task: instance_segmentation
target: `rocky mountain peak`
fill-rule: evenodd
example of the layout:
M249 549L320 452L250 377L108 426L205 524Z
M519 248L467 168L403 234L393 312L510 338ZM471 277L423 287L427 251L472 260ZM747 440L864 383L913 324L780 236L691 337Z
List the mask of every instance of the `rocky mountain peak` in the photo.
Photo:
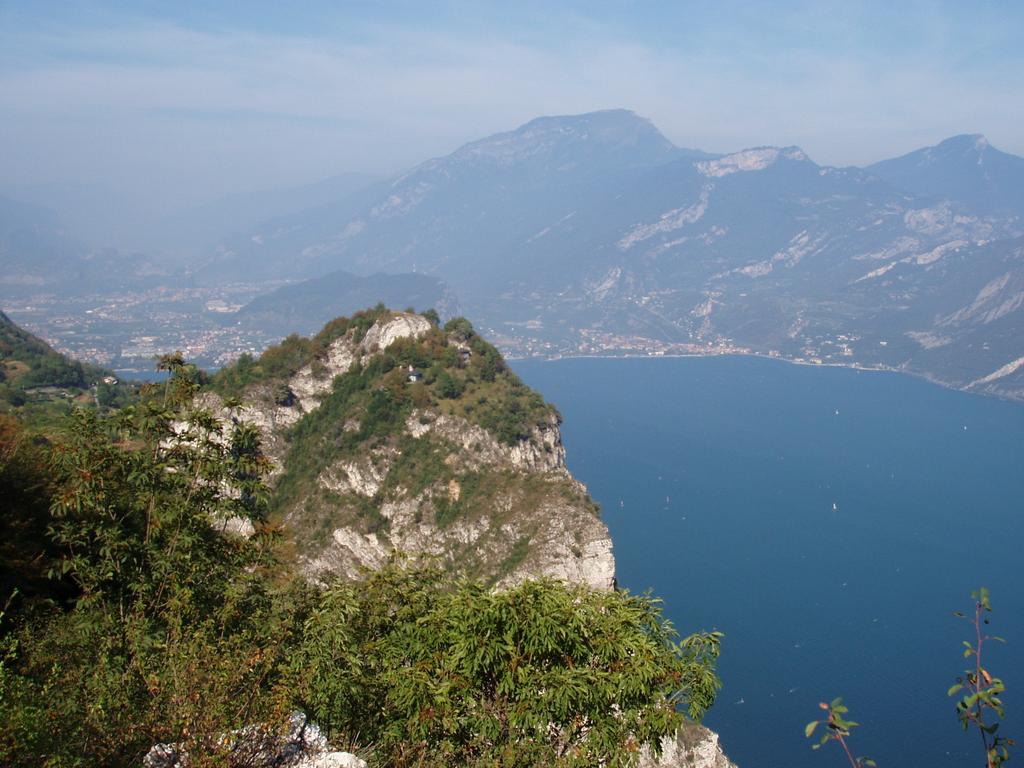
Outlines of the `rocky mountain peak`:
M811 163L810 159L798 146L787 147L758 147L744 150L712 160L697 162L697 169L703 175L709 177L722 177L738 172L763 170L781 161L804 162Z
M1024 214L1024 158L1003 152L991 145L983 134L962 134L948 138L936 145L928 147L870 166L869 170L902 190L919 195L943 196L978 210L986 210Z
M624 109L612 109L576 115L539 117L513 130L493 135L463 146L444 160L458 163L471 162L508 166L534 159L550 159L569 160L576 156L583 157L606 155L625 165L653 163L670 159L678 150L650 121Z
M991 146L984 134L977 133L973 134L961 134L946 139L942 141L937 145L926 150L929 154L976 152L983 152L991 147Z
M452 567L506 586L538 575L610 589L615 579L609 534L586 490L566 469L557 411L528 389L463 318L441 328L422 315L379 308L332 321L312 340L290 337L257 360L221 372L200 403L227 423L248 422L259 430L265 451L277 467L273 477L275 514L290 527L301 567L314 578L333 573L356 577L361 566L378 567L395 551L435 555ZM236 397L242 405L229 412L224 396ZM294 361L289 369L279 365L283 357Z
M580 140L629 146L650 143L664 150L671 150L674 146L653 124L650 120L639 116L634 111L623 109L611 109L576 115L537 117L511 133L526 137L555 133L573 136Z

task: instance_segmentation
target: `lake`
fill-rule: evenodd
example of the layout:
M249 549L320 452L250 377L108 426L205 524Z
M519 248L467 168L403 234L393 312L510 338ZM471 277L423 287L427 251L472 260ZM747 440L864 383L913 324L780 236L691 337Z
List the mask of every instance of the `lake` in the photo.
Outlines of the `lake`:
M802 726L819 716L817 702L843 696L859 726L850 738L854 754L873 757L881 767L984 765L977 733L962 733L946 691L966 665L961 644L973 630L952 611L972 609L971 592L984 584L993 592L992 633L1007 637L1006 645L986 645L986 666L1007 684L1005 734L1024 739L1024 588L1020 558L1024 547L1024 406L952 391L899 374L804 366L751 357L654 359L581 359L515 362L515 371L561 410L569 466L600 504L613 538L620 585L636 593L649 589L665 600L665 612L682 633L715 628L726 633L719 670L725 684L705 723L719 732L728 755L743 768L795 768L845 765L838 744L812 752Z

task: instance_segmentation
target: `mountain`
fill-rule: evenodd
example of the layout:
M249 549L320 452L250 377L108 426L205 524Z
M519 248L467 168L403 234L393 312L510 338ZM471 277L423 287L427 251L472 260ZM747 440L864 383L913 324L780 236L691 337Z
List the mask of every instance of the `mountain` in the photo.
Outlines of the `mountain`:
M447 267L446 282L462 273L490 277L480 269L479 258L498 264L522 240L557 218L570 217L576 208L599 210L613 204L617 187L647 170L676 162L685 164L712 156L695 150L676 149L650 122L624 110L612 110L579 116L538 118L517 129L465 145L447 157L427 161L403 176L371 188L339 205L323 207L269 222L244 236L227 241L205 272L208 276L234 274L241 270L263 277L314 276L340 267L365 274L383 270L391 272L434 271L443 264Z
M49 209L0 196L0 295L23 295L27 291L52 291L60 293L74 293L150 285L155 278L167 277L171 272L165 265L141 255L120 252L114 249L92 249L64 227L56 213Z
M1024 231L1014 200L1024 193L1023 160L995 150L976 137L957 137L932 148L865 169L820 166L798 147L756 147L722 156L675 148L650 122L622 109L583 115L540 118L511 131L476 141L350 198L344 207L294 215L223 247L218 267L271 276L317 276L341 269L356 274L416 272L437 276L504 349L517 354L648 353L746 351L814 362L879 366L918 373L955 386L972 386L1024 355L1024 334L1002 333L991 339L951 328L976 299L975 276L1006 268L1006 286L1015 286L1020 268L1013 243ZM1024 392L1002 375L1002 394L1024 397ZM999 326L1020 327L1016 311L1007 310ZM931 336L951 339L939 354Z
M314 208L335 204L379 181L379 177L360 173L345 173L306 185L255 191L227 196L204 204L177 211L154 222L147 227L146 244L151 250L188 252L213 245L230 236L250 231L265 221L276 219Z
M63 230L55 212L47 208L0 196L0 286L37 285L44 283L46 267L64 262L68 254L77 252L81 246Z
M567 470L558 411L520 381L495 350L461 317L441 327L422 315L379 308L332 320L313 339L288 338L256 360L244 359L219 373L197 404L219 416L225 424L251 423L259 430L265 452L274 461L271 502L275 522L283 523L300 569L318 583L363 576L363 570L380 568L396 552L434 556L443 567L503 589L531 579L548 578L603 590L615 585L615 565L609 533L587 491ZM638 764L644 768L735 768L722 751L717 734L688 721L674 735L663 740L661 755L642 749ZM226 397L238 398L239 407L226 408Z
M292 335L257 359L243 358L211 380L191 366L173 363L169 386L146 389L139 407L101 419L66 419L52 442L0 417L0 555L0 583L6 585L5 626L25 638L5 673L4 750L19 765L35 765L59 747L71 758L104 765L109 754L133 754L142 765L171 767L224 750L252 765L367 766L341 745L387 764L399 764L413 752L437 765L476 763L481 754L521 758L515 764L546 765L569 753L587 765L632 760L645 768L732 768L715 735L692 721L712 703L719 684L714 670L720 633L695 632L679 644L656 599L615 590L611 539L585 489L566 469L556 409L522 383L464 318L439 327L435 317L378 308L331 321L311 340ZM78 714L87 711L96 686L70 702L43 694L66 678L94 677L99 666L113 683L100 690L117 712L93 729L111 737L82 747ZM92 629L98 621L124 635L139 625L159 630L128 654L109 654ZM51 354L46 346L5 322L20 358ZM179 716L164 701L181 688L181 676L201 717ZM444 711L462 725L423 731L422 712ZM123 608L128 598L165 588L173 593L162 603ZM180 676L163 673L177 663L179 635L190 645ZM38 701L57 703L23 728ZM264 462L261 441L277 466ZM260 479L272 469L269 490ZM660 737L660 755L649 748Z
M273 512L294 533L296 553L302 570L321 580L333 572L356 577L361 566L379 567L393 550L437 555L449 568L499 584L513 584L527 577L548 576L608 589L614 581L614 565L608 533L584 487L566 470L557 411L523 384L464 318L451 321L442 328L423 316L381 308L332 321L312 340L292 336L257 359L244 358L220 372L199 403L229 423L248 422L259 428L265 452L275 462ZM242 401L238 410L224 406L228 397Z
M252 300L237 312L226 317L227 323L259 330L284 337L290 333L313 334L334 317L349 315L365 307L377 305L412 307L423 310L434 308L445 318L458 314L457 305L444 284L436 277L419 274L377 274L363 277L340 271L314 279L286 286Z
M6 314L0 311L0 382L20 389L44 386L66 387L82 389L89 385L86 371L80 363L73 361L57 352L45 341L22 328L9 319Z
M1024 159L1001 151L993 147L982 134L954 136L934 146L920 149L902 156L871 165L867 169L895 186L912 194L923 196L940 196L963 204L977 211L1008 212L1024 218Z

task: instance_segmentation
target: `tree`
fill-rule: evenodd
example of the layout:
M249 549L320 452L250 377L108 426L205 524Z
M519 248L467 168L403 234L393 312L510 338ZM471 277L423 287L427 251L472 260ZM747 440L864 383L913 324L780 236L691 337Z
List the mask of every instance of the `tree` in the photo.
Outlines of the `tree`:
M463 392L464 388L462 384L446 371L442 370L437 376L436 381L436 390L439 397L447 399L457 399Z
M964 641L963 657L973 660L973 667L966 670L946 692L949 697L963 692L956 705L957 714L964 731L976 726L981 737L987 768L997 768L1009 759L1009 747L1014 745L1014 740L998 734L1000 723L999 719L987 720L990 715L1003 719L1005 713L1001 695L1006 690L1002 680L993 676L983 665L983 646L990 641L1004 642L1002 638L988 635L984 628L990 623L988 616L992 611L988 589L983 587L971 595L974 602L973 616L969 617L958 611L953 614L970 622L973 628L974 642ZM843 704L841 698L836 698L830 704L822 703L818 706L827 713L825 719L812 721L805 726L805 736L811 738L819 725L824 726L820 741L812 746L816 750L829 741L836 741L842 748L852 768L875 765L874 761L864 757L854 758L847 741L852 729L860 724L844 718L848 710Z
M0 414L0 497L3 501L0 513L0 608L8 607L8 616L16 616L22 601L34 602L40 600L68 598L72 592L67 585L47 578L48 567L58 553L58 549L48 538L49 511L56 485L48 468L48 449L45 441L30 434L14 419Z
M0 682L0 763L5 765L74 764L137 765L153 743L172 740L213 761L233 747L224 743L223 734L247 725L286 719L288 705L276 686L294 629L290 610L279 610L268 574L273 562L273 530L266 523L265 464L256 430L241 424L227 430L209 414L186 406L196 383L192 370L174 355L162 361L172 376L147 401L107 418L83 409L70 416L65 435L53 445L48 463L54 486L49 534L57 548L51 571L75 585L78 600L70 610L41 610L26 618L16 634L5 639L7 657ZM226 524L233 517L250 522L256 533L247 538L231 533Z

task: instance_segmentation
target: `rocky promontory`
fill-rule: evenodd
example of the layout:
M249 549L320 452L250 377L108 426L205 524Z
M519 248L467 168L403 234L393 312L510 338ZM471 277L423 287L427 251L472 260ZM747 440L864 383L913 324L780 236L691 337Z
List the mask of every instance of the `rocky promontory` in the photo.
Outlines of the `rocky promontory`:
M219 374L197 403L229 422L249 422L259 430L265 451L272 461L273 513L286 526L299 568L316 581L358 577L364 569L382 566L395 552L434 556L451 569L504 587L542 576L607 590L615 586L615 565L609 533L585 487L567 471L558 411L520 381L493 348L460 319L441 326L436 318L380 309L333 321L314 339L290 337L257 360L243 360ZM732 768L712 731L689 724L662 744L663 754L657 759L646 753L639 764L648 768Z
M259 428L265 452L273 460L274 510L290 531L301 568L316 579L356 576L361 568L379 566L396 551L437 556L453 568L502 586L540 575L607 589L614 585L614 562L609 534L586 490L566 469L557 411L519 381L497 353L463 321L440 325L418 314L379 309L338 325L312 340L288 340L256 361L244 362L222 373L199 403L226 419L248 422ZM274 369L275 356L293 355L291 370Z

